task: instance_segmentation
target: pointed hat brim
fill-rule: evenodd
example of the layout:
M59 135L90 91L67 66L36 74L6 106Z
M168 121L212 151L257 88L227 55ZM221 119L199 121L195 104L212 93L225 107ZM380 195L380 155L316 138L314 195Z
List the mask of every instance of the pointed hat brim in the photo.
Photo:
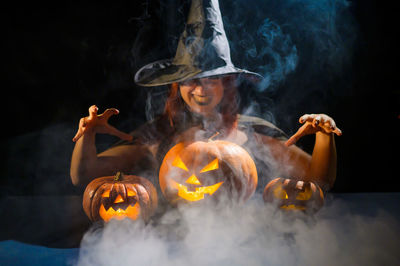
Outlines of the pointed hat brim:
M218 0L192 0L187 22L184 30L180 37L174 59L161 60L146 65L137 71L135 75L135 82L139 85L147 87L165 85L190 79L236 74L245 76L251 80L258 81L264 77L256 73L241 69L235 67L231 60L229 42L226 35L220 10Z
M227 65L206 71L190 66L184 65L173 65L173 59L166 59L150 63L144 66L136 72L134 79L136 84L146 87L161 86L192 79L196 79L210 77L228 75L238 75L239 77L243 77L251 81L256 83L262 80L263 76L257 73Z

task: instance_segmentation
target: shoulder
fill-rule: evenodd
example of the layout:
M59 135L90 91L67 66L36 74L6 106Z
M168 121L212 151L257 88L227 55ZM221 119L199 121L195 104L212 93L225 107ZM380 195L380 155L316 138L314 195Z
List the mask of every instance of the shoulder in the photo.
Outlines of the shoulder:
M272 137L278 139L282 140L286 140L288 137L286 133L270 122L258 117L252 116L242 115L238 115L238 125L239 129L246 130L252 129L254 132L260 134Z

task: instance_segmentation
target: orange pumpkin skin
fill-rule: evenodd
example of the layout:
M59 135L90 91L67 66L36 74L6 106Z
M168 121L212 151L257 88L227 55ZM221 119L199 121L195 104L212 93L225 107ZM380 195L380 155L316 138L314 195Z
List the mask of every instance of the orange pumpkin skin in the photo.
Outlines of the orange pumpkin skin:
M213 199L217 200L224 194L233 199L240 200L246 200L254 193L258 181L256 165L246 150L236 144L227 141L219 140L206 142L199 141L188 143L179 143L169 150L165 156L161 165L159 173L159 181L161 190L163 194L170 203L174 205L181 202L190 202L203 200L206 197L212 196Z
M268 183L265 188L263 192L263 198L266 203L271 203L275 204L278 208L289 211L294 210L305 211L303 212L312 213L317 211L323 206L324 198L324 194L319 186L311 182L303 181L281 178L276 178Z
M108 176L97 178L89 183L85 190L83 198L83 209L90 220L94 222L100 220L107 222L111 219L119 219L129 218L133 220L140 218L146 221L150 218L155 211L158 205L158 201L156 189L151 182L144 178L132 175L123 175L119 173L115 176Z

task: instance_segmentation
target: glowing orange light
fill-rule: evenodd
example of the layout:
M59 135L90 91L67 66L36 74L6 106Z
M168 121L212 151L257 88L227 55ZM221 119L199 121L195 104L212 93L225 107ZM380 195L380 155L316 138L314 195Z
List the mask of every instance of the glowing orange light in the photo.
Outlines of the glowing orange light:
M296 197L296 200L301 200L305 201L310 199L312 196L312 192L310 188L311 187L306 187L304 192L299 192Z
M110 219L114 219L121 220L125 218L129 218L133 220L135 220L139 217L140 211L140 207L137 201L133 206L131 205L129 206L124 210L120 208L119 207L116 211L113 207L111 207L107 210L106 211L104 205L101 205L99 212L100 215L102 219L107 223Z
M127 196L131 197L136 196L136 192L132 190L128 189L127 192Z
M118 194L117 198L115 199L114 203L120 203L124 202L123 197L122 199L121 195Z
M178 188L178 196L186 200L191 201L198 201L204 199L204 195L207 194L211 195L215 193L224 182L220 182L216 184L209 186L203 187L199 187L195 188L195 191L188 191L188 190L187 186L171 181L173 185L177 190Z
M190 171L188 169L179 156L180 155L177 155L174 160L172 164L172 166L174 166L182 169L186 171Z
M300 206L292 204L288 205L284 205L280 207L281 209L288 210L303 210L307 209L303 206Z
M273 191L275 198L282 199L288 199L288 195L286 191L280 186L279 186L277 187L276 187Z
M263 198L265 202L272 203L276 203L280 209L287 210L296 210L310 212L314 212L318 210L322 207L324 198L322 190L315 184L311 182L292 179L276 178L268 183L264 190L263 194Z
M211 171L219 168L218 160L217 158L215 159L200 171L200 173Z
M200 185L201 185L201 184L197 177L193 174L193 175L190 176L185 182L189 184Z
M226 182L231 189L236 189L239 193L244 195L244 200L253 194L257 183L257 172L254 162L249 154L242 147L230 142L216 140L202 141L188 142L181 142L172 147L165 156L159 170L159 183L162 192L169 202L175 205L183 200L190 201L198 201L204 199L206 195L211 195L215 194L215 199L218 200L219 196L216 192ZM220 167L221 162L228 163L230 167ZM183 172L175 168L180 168L186 172ZM205 181L207 179L206 186L202 186ZM237 173L243 173L238 176ZM218 169L218 171L212 171ZM227 178L228 176L233 178Z

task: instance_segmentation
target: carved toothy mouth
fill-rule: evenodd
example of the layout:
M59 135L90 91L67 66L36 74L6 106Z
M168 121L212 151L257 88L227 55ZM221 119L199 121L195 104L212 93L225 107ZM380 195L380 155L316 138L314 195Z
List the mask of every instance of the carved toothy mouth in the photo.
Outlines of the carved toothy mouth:
M224 182L220 182L216 184L209 186L201 187L197 187L196 186L195 191L188 191L188 187L178 183L174 181L172 181L172 186L178 190L178 196L186 200L191 201L198 201L204 199L204 198L206 194L211 195L215 193Z
M120 208L114 209L114 207L110 207L106 210L103 204L101 206L99 212L101 218L106 222L113 218L118 219L116 220L121 220L127 217L133 220L137 219L140 213L140 207L137 201L134 205L130 205L126 208L124 209Z
M288 210L303 210L303 211L307 209L305 208L307 207L298 205L291 204L290 205L286 205L280 206L281 209Z

